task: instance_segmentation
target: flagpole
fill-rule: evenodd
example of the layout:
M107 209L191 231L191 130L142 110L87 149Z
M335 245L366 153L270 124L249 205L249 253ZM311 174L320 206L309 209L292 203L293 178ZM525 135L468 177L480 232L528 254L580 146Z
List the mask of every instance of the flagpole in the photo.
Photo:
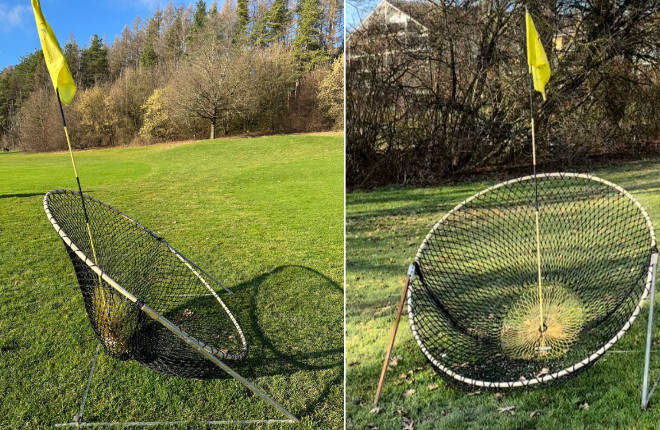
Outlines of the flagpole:
M533 99L533 79L531 67L528 65L529 98L530 106L530 119L532 150L532 158L534 185L534 199L535 221L536 254L538 291L539 301L539 331L541 334L541 339L540 352L543 353L545 348L545 324L543 314L542 276L541 265L540 235L539 216L538 189L538 184L536 167L535 122L534 123L535 113ZM527 17L528 10L527 5L525 8L525 14ZM526 30L526 38L530 37ZM526 40L528 46L530 40Z
M84 217L85 218L86 228L92 250L95 265L98 266L98 262L93 239L90 227L89 219L87 211L79 177L71 145L62 104L60 97L59 91L56 87L56 93L65 135L72 164L81 200ZM102 280L100 275L98 275L99 282L99 286L102 285Z

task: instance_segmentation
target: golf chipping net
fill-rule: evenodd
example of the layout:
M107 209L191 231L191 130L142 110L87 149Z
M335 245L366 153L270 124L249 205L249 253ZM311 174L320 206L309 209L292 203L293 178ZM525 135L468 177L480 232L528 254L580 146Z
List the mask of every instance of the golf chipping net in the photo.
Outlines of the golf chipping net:
M222 370L162 324L140 309L145 303L181 330L200 346L221 360L241 360L247 353L247 342L239 324L211 285L217 285L215 280L184 257L163 239L117 210L91 197L84 195L93 241L93 247L87 231L80 193L66 190L54 190L44 197L44 207L49 219L63 240L77 276L89 320L106 354L120 360L133 359L148 368L163 374L187 378L203 378L213 376ZM109 278L138 300L133 302L111 285ZM94 266L101 270L102 275L94 271Z
M581 174L554 173L538 175L528 176L497 184L462 202L438 222L424 240L415 258L414 271L407 298L409 317L413 335L426 356L447 380L480 387L501 388L531 385L571 375L595 362L628 330L640 311L651 285L651 255L657 251L653 226L644 208L621 187L596 177ZM538 190L541 284L539 295L534 199Z

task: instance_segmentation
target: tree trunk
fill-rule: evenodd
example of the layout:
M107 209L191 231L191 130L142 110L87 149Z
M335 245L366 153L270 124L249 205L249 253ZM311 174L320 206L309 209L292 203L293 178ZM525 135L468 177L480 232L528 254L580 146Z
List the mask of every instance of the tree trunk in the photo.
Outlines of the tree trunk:
M215 137L215 120L212 120L211 122L211 126L210 139L214 139Z

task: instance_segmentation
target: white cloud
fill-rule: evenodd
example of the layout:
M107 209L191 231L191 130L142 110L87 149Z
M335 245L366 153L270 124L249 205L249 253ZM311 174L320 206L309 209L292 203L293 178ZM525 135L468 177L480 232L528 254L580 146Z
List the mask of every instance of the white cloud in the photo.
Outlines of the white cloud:
M22 26L24 18L29 8L25 5L17 5L11 6L0 2L0 20L3 24L1 27L4 32L8 31L15 28Z

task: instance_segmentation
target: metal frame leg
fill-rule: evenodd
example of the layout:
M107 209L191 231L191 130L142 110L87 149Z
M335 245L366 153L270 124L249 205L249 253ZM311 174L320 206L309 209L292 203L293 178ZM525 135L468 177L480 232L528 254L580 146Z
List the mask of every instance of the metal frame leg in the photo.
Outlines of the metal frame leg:
M90 388L93 375L96 365L101 346L101 342L98 342L96 350L93 358L91 367L86 386L82 399L79 412L77 415L74 415L73 420L74 423L81 423L87 398L89 393Z
M654 320L654 309L655 293L656 277L658 258L658 252L656 249L651 256L651 280L649 302L649 309L646 344L644 364L644 368L642 388L641 399L641 407L644 411L648 406L650 399L658 384L658 378L649 392L649 388L648 390L650 367L650 360L652 339Z
M83 422L83 416L84 410L90 389L93 376L101 348L101 344L99 341L94 355L90 371L78 414L74 415L72 422L55 424L55 427L113 427L118 426L127 427L176 426L188 424L184 421L156 421L134 422ZM297 418L291 414L278 403L273 400L261 390L229 368L214 356L204 350L203 353L216 364L227 371L233 377L245 385L261 397L266 397L267 403L271 404L286 415L288 419L226 420L217 420L203 421L206 426L222 425L253 425L290 424L298 422Z

